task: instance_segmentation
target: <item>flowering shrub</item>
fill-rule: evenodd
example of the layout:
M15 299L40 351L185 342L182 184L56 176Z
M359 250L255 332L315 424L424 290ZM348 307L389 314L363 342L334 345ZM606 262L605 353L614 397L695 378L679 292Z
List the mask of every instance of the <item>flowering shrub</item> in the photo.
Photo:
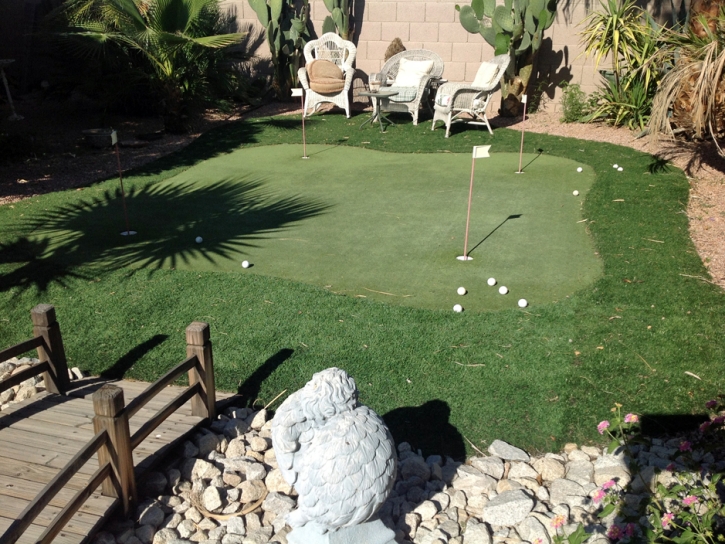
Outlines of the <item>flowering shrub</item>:
M608 528L607 535L612 542L626 543L633 542L673 542L677 544L725 542L725 508L721 497L725 495L725 487L721 482L721 476L713 465L715 459L710 452L725 450L724 416L718 414L724 407L718 399L706 402L706 407L710 412L710 419L701 425L698 432L680 441L675 456L667 466L668 478L658 479L655 490L647 500L641 501L636 509L625 507L624 491L613 479L605 483L591 495L594 502L603 505L598 517L604 518L616 512L614 523ZM604 420L597 425L598 432L611 438L609 453L621 447L630 459L635 459L633 448L635 444L649 444L639 433L639 416L629 413L622 417L620 404L615 404L611 420ZM630 462L630 468L633 480L640 477L644 489L652 488L643 475L643 468L636 462ZM655 469L655 477L661 474L661 470Z

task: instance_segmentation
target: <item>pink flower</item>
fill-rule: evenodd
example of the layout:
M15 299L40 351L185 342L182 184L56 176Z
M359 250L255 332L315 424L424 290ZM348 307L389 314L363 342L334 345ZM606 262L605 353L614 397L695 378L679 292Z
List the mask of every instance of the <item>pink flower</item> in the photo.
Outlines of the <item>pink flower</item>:
M624 531L625 536L630 537L634 535L636 530L636 525L633 523L628 523Z
M718 403L717 404L717 400L711 400L707 402L706 402L705 406L709 409L712 409L716 407Z
M610 422L606 420L604 420L597 425L597 429L599 433L599 434L603 434L606 429L610 427Z
M637 415L630 413L625 415L624 422L627 423L635 423L639 422L639 419Z
M606 492L602 489L598 489L595 493L592 498L594 502L598 504L599 503L603 500L606 495Z
M698 497L691 495L684 498L683 503L686 506L690 506L690 505L698 503L699 501Z
M616 482L615 481L610 479L602 484L602 489L607 490L615 486L616 484Z
M683 452L687 451L691 451L691 444L689 441L685 441L681 443L679 447L679 451Z
M674 463L670 463L666 466L665 470L672 472L674 472L675 468L676 468Z
M567 518L563 515L561 514L556 516L550 521L550 525L554 528L557 529L561 527L565 524Z
M707 431L711 424L711 422L710 421L706 421L702 423L699 428L700 432L704 432L703 433Z
M719 416L712 420L712 425L721 425L724 421L725 423L725 416Z
M537 538L533 540L532 544L543 544L543 540L541 538Z
M621 529L618 525L613 525L608 529L607 534L607 536L611 539L616 541L617 540L621 539L624 535Z
M662 517L661 522L661 524L664 529L666 529L674 517L674 513L667 513Z

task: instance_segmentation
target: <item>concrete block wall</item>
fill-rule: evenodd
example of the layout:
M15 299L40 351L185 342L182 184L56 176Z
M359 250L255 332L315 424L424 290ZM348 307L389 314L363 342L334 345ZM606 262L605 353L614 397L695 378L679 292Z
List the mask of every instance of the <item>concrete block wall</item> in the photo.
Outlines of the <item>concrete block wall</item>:
M437 52L445 63L444 78L452 82L472 81L481 63L493 57L493 49L480 35L467 33L460 24L454 2L443 0L416 1L410 0L359 0L355 10L355 31L353 39L357 47L356 67L361 73L361 81L354 87L361 88L368 74L379 71L383 64L384 54L391 41L398 36L407 49L425 48ZM561 0L557 20L546 33L538 61L538 76L546 81L546 108L556 110L561 93L558 85L563 81L580 84L586 93L596 90L600 78L591 61L583 56L578 34L581 28L579 24L586 16L585 0ZM223 5L235 10L239 21L259 25L255 14L246 0L227 0ZM318 35L322 33L322 22L328 13L322 0L311 0L311 19ZM492 112L498 110L499 100L495 97L488 106Z

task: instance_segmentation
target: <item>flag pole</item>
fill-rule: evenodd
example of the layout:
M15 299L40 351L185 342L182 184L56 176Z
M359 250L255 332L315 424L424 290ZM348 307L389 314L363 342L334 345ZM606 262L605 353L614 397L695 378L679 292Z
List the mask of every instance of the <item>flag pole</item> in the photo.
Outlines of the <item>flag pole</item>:
M120 159L120 154L117 135L117 131L113 130L111 136L112 144L115 145L120 185L122 196L122 203L126 227L126 231L122 232L121 235L126 236L136 235L136 231L131 231L130 229L125 198L125 192L122 177L122 171Z
M527 105L527 94L522 94L523 114L521 136L520 154L519 167L518 171L515 173L522 173L522 160L524 140L525 125Z
M306 114L304 103L303 88L292 88L291 91L293 97L299 96L301 100L302 114L302 125L303 147L303 155L302 159L308 159L306 151L306 143L305 120L305 112Z
M469 191L466 226L464 241L464 250L463 255L457 257L457 260L464 261L469 261L474 259L469 256L467 252L470 221L470 216L472 200L474 178L475 166L475 160L478 158L482 158L489 157L488 150L490 149L490 145L488 146L474 146L472 156L472 164Z

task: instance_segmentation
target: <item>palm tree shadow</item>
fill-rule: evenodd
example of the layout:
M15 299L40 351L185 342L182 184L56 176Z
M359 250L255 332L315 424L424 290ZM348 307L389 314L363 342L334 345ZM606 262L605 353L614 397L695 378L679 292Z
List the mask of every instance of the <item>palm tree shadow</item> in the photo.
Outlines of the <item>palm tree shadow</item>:
M157 334L144 342L134 347L120 358L112 365L101 372L101 377L107 379L118 380L122 379L127 371L137 362L153 349L167 340L169 336L165 334Z
M226 179L200 186L191 182L183 184L155 184L127 193L126 200L132 229L138 232L137 236L125 237L118 234L125 229L119 191L107 191L99 197L83 200L41 212L15 230L28 232L10 244L0 246L0 263L20 263L19 267L0 275L0 286L4 289L19 287L24 290L34 286L40 292L46 291L51 283L63 283L68 277L82 277L75 269L80 266L90 264L109 269L126 267L159 269L163 267L174 267L200 259L212 264L218 264L219 259L235 259L268 235L325 212L330 207L321 201L302 196L278 196L267 190L262 179ZM202 236L203 244L194 243L198 236Z
M274 371L294 354L294 350L289 348L282 348L270 357L239 385L235 399L235 405L244 406L253 406L255 401L258 399L262 384Z

